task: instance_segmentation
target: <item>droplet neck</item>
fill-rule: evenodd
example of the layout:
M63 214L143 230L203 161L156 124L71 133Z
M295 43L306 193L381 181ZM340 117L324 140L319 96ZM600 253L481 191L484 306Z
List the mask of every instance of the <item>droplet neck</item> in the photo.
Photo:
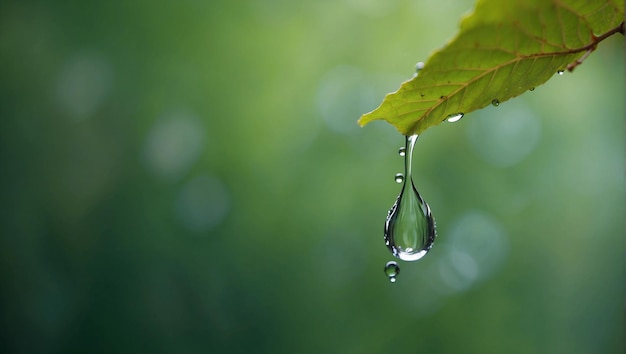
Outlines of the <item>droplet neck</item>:
M404 162L405 168L404 173L404 177L401 196L405 193L408 193L408 190L414 190L416 194L417 192L413 182L412 166L414 147L417 140L419 136L417 134L408 136L405 137L405 149Z
M418 138L417 134L409 136L406 136L405 147L405 152L404 157L405 161L405 171L404 175L406 180L410 180L412 183L412 166L413 152L415 144ZM405 185L406 187L406 182Z

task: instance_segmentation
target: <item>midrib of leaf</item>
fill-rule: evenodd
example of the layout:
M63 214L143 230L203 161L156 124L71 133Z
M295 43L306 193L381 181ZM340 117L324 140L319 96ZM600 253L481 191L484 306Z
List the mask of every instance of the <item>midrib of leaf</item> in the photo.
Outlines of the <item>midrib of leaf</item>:
M519 56L509 62L503 63L492 68L484 71L473 79L463 83L456 83L433 85L430 87L453 86L461 86L450 94L450 96L458 94L462 91L468 89L471 85L489 74L493 74L489 83L483 92L490 86L498 71L503 68L512 65L514 66L505 81L507 81L515 70L516 66L521 62L525 60L532 60L531 66L527 71L531 71L532 67L535 63L537 58L549 57L553 58L573 54L581 54L591 48L595 44L590 44L583 47L556 52L544 53L539 53ZM441 103L436 104L430 108L423 110L416 110L412 112L408 112L401 115L405 115L422 111L425 111L424 116L429 116L435 110L440 107L442 103L447 105L450 99L443 99ZM551 77L555 72L549 64L539 76L544 76L546 70ZM506 97L506 95L501 98L495 97L500 103L515 96ZM469 106L468 110L472 111L488 105L486 104L479 107L473 106ZM477 71L481 69L467 68L461 68L458 70L473 71ZM411 128L412 131L416 131L420 122L419 120ZM464 96L461 96L460 105L463 106ZM487 99L489 104L494 99ZM566 63L568 63L572 60L567 60ZM501 50L508 53L511 52ZM430 100L431 102L437 100Z
M499 17L482 13L497 0L484 0L478 3L475 13L463 21L460 34L447 47L433 55L418 76L404 83L397 92L389 94L377 109L361 117L359 121L361 125L380 118L389 122L405 135L420 133L429 127L438 124L451 114L466 113L485 107L494 99L503 102L543 83L597 45L598 41L614 33L615 28L596 38L591 36L594 29L607 27L607 23L595 18L596 24L587 20L603 10L608 22L614 26L621 21L621 16L615 16L612 12L623 13L618 4L607 2L603 5L580 12L562 0L545 1L535 0L534 4L522 3L517 9L507 8L510 14L526 11L520 18L528 22L522 23L516 18ZM458 61L468 58L477 63L494 61L495 56L497 61L487 67L461 66ZM541 29L539 34L532 26L536 12ZM559 34L555 33L550 23L558 23ZM499 36L513 33L514 39ZM481 15L489 20L481 24ZM504 30L505 34L498 34L495 30ZM490 37L482 34L496 32ZM611 8L609 12L605 11L607 6ZM467 75L473 72L477 75Z

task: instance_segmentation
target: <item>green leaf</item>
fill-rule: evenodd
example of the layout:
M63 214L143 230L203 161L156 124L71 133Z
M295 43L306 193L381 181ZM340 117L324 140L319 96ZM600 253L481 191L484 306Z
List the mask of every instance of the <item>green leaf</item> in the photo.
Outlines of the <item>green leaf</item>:
M624 3L620 0L478 0L474 12L461 21L459 33L446 47L432 54L418 75L403 83L398 91L388 94L380 106L373 111L362 116L358 122L362 126L374 120L382 119L393 125L404 135L420 134L428 128L437 125L451 115L470 112L484 107L496 101L503 102L542 84L560 70L573 70L593 50L600 41L615 33L623 31Z

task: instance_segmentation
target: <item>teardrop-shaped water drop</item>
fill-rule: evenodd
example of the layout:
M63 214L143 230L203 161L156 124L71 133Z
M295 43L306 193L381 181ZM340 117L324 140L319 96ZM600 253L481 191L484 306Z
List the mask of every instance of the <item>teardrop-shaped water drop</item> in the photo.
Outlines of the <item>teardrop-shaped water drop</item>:
M498 99L496 98L492 100L491 104L495 107L499 106L500 103Z
M462 113L457 113L449 115L445 119L445 121L452 123L457 122L463 118L464 114Z
M404 175L401 173L397 173L394 178L395 182L398 183L402 183L404 180Z
M396 282L396 278L398 275L400 271L400 267L398 265L395 261L388 261L385 266L384 271L388 278L391 283L395 283Z
M406 152L406 148L404 147L400 147L398 151L398 154L402 157L404 157Z
M405 175L403 187L394 204L389 211L385 222L384 233L385 243L394 256L405 261L414 261L423 257L431 248L436 236L436 229L435 222L428 205L422 198L415 187L412 178L412 158L414 145L417 139L417 134L406 138Z

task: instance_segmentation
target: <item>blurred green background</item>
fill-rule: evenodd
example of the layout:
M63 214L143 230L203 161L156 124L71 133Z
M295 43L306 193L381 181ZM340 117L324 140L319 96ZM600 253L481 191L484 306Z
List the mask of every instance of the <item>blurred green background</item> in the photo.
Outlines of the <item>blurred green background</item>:
M454 35L459 17L473 6L471 0L203 1L164 2L3 1L0 7L0 352L7 353L611 353L622 352L624 287L624 43L621 34L604 41L581 67L513 100L469 114L458 123L443 124L425 132L416 145L415 182L436 216L439 236L430 254L418 263L402 263L398 282L390 285L382 269L391 257L383 242L383 221L400 188L392 179L403 167L397 151L405 139L383 121L359 128L355 121L413 74L415 64Z

